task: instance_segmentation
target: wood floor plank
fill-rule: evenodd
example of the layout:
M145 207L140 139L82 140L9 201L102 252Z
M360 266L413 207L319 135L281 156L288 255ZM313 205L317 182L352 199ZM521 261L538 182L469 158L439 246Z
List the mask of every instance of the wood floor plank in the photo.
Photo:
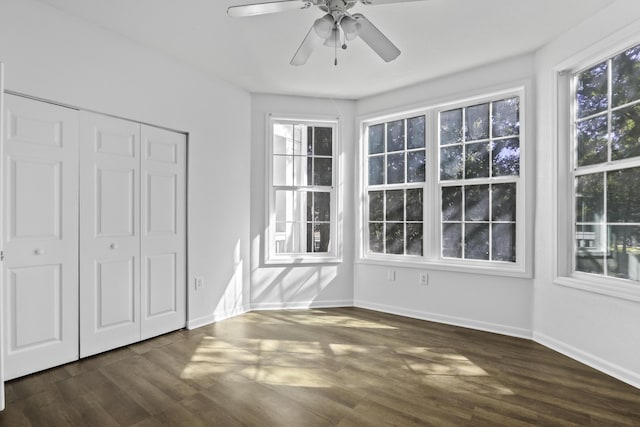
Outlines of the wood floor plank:
M607 426L640 427L640 391L536 343L526 340L355 308L252 312L191 331L183 330L5 383L7 407L0 415L0 426L103 426L170 427L217 426L431 426Z

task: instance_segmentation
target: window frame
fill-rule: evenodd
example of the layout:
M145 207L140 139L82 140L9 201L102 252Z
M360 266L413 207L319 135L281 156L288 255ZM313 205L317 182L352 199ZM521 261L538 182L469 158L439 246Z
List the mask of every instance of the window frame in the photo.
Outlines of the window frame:
M598 43L563 62L554 68L555 84L558 150L557 148L555 169L558 184L556 198L556 248L554 284L627 300L640 302L640 281L619 278L598 274L576 271L576 219L575 200L576 196L575 177L584 175L624 169L631 167L640 167L640 158L615 160L593 165L581 166L582 170L577 170L577 151L575 129L576 89L574 81L578 74L601 63L610 61L613 57L640 44L640 39L633 30L627 29L629 34L620 33ZM607 105L608 127L612 109L620 108ZM607 70L609 80L611 70ZM611 149L608 143L607 152Z
M319 115L307 116L291 114L281 114L267 113L265 121L266 146L265 151L265 167L266 177L265 181L266 197L265 204L264 259L266 265L338 263L342 262L342 203L340 190L341 186L341 127L340 118ZM275 186L273 182L274 162L274 128L275 124L293 124L317 127L329 127L333 129L332 152L332 186L304 185L281 185ZM276 252L276 193L277 189L288 189L301 192L328 192L330 196L330 240L328 252L290 252L280 253Z
M530 180L525 179L531 167L532 156L527 148L531 130L527 125L528 103L526 94L531 91L531 81L525 81L515 85L479 92L465 98L447 99L404 110L398 110L384 114L365 116L358 118L359 142L358 165L359 192L360 196L358 204L357 263L475 273L502 276L528 278L532 277L533 230L533 193ZM468 107L487 102L497 101L516 96L520 98L520 174L518 178L516 209L516 262L506 262L442 257L441 246L442 231L440 191L442 187L439 170L439 113L461 107ZM369 252L368 221L368 126L425 114L425 150L426 154L423 202L423 255L398 255Z

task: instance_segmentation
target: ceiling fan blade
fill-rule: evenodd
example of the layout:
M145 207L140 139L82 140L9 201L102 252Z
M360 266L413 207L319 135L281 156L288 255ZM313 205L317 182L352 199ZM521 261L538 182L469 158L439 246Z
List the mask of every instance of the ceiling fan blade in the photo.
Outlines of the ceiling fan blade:
M304 65L316 47L320 46L324 41L316 32L313 24L295 54L291 60L290 64L297 66Z
M275 13L293 10L305 9L309 8L313 5L310 1L298 0L282 0L276 1L236 6L232 6L227 9L227 14L232 17L242 17L266 14Z
M398 3L407 2L426 1L430 1L428 0L360 0L361 3L368 5L376 5L387 4Z
M386 36L365 17L363 15L358 13L351 16L358 21L361 25L358 33L359 37L377 53L385 62L389 62L397 58L401 52Z

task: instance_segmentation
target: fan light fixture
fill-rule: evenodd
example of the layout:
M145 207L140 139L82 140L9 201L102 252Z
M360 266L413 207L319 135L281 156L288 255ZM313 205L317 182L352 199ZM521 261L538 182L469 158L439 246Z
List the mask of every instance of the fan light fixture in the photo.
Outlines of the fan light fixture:
M365 17L358 13L352 15L347 11L358 3L369 5L396 3L420 0L279 0L253 4L228 7L227 14L232 17L242 17L304 9L316 6L327 14L315 20L291 61L291 65L301 65L305 64L315 48L321 45L335 48L335 57L334 64L337 65L337 47L347 48L346 42L359 37L386 62L390 62L398 57L401 52L388 38Z

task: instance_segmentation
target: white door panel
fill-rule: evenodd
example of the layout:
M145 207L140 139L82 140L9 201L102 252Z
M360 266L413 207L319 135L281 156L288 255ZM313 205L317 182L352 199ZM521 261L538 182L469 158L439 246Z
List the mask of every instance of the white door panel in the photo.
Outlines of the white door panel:
M186 135L142 125L141 137L143 154L141 162L143 184L141 188L142 231L141 250L143 265L141 276L142 321L141 328L141 338L145 339L183 327L186 323Z
M138 341L140 337L140 191L139 124L91 113L81 112L80 137L80 195L81 205L80 228L80 355L84 357Z
M4 359L6 380L78 359L78 202L78 144L77 137L78 111L7 94L5 113L6 121L3 158L4 178L3 228L5 259L4 266Z

